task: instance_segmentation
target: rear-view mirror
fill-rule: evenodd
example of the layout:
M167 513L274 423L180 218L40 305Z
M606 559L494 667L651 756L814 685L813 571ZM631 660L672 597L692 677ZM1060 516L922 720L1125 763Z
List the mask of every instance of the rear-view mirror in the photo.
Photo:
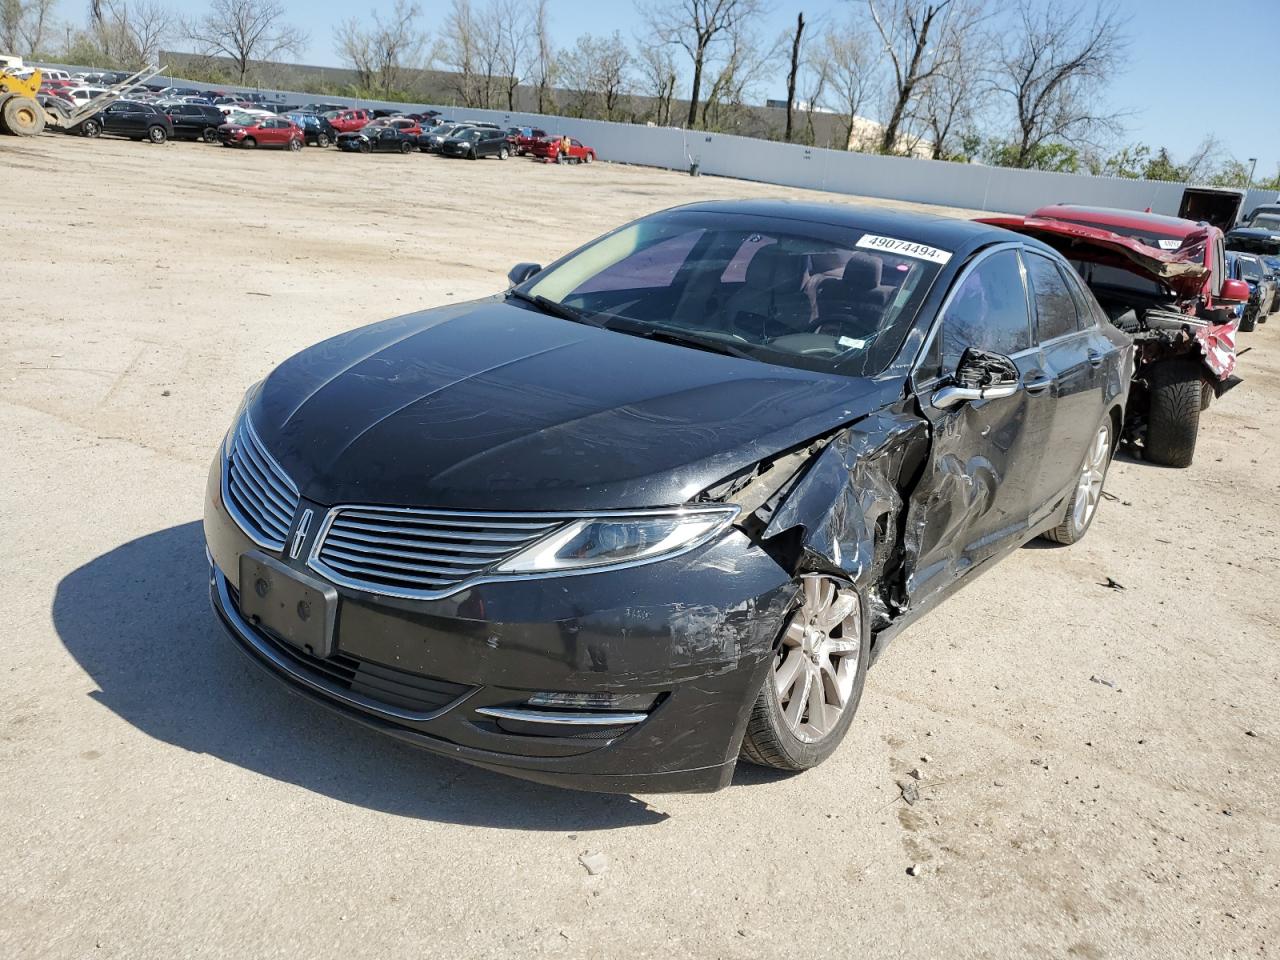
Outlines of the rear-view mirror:
M509 286L514 287L523 283L542 269L540 264L529 262L522 262L517 264L509 271L508 276Z
M968 347L962 355L950 383L943 386L934 393L931 400L933 406L942 410L965 402L1006 398L1016 394L1020 385L1020 376L1017 366L1009 357Z
M1235 279L1227 279L1223 283L1221 292L1218 299L1226 303L1246 303L1250 298L1250 290L1246 281Z

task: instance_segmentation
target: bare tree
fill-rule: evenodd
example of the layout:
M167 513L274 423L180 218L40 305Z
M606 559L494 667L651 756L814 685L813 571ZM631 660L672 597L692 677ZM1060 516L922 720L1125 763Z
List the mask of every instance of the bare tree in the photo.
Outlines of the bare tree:
M574 112L580 116L599 116L613 121L630 88L631 55L619 32L611 35L601 39L588 34L579 37L573 48L561 54L561 69L564 83L572 92Z
M1019 0L1017 29L1009 30L998 61L995 90L1014 101L1016 128L1011 159L1015 166L1028 167L1039 148L1050 142L1087 143L1099 133L1117 133L1120 127L1114 114L1101 111L1103 85L1119 72L1129 42L1124 30L1126 23L1114 6L1098 5L1090 18L1081 17L1078 8L1068 8L1057 0L1047 5L1040 0Z
M503 83L507 110L514 110L516 93L521 81L523 71L528 61L529 48L533 26L528 10L520 0L492 0L491 13L488 24L493 33L491 40L496 55L495 68Z
M46 37L51 27L53 10L56 0L0 0L0 50L28 55L37 54L43 51Z
M414 0L396 0L393 10L386 20L375 10L371 26L365 29L354 19L341 23L335 31L335 48L340 58L356 72L361 86L367 89L380 89L385 97L402 88L406 71L421 68L425 56L427 37L419 25L421 9Z
M109 61L135 69L157 62L162 44L171 38L177 26L176 18L168 8L148 0L99 0L97 16L90 18L89 39Z
M547 114L552 106L552 91L556 70L555 52L550 37L549 29L548 0L538 0L530 18L533 35L533 53L529 71L535 84L537 93L537 112Z
M209 56L223 56L233 61L240 83L244 83L251 62L271 59L283 53L297 54L306 42L307 36L304 31L286 22L284 7L274 0L212 0L209 11L198 20L184 23L183 30L189 40Z
M801 63L801 50L805 26L803 10L797 14L796 27L791 39L790 66L787 81L787 98L784 137L785 142L791 142L793 138L793 115L795 107L797 81Z
M645 8L646 18L655 38L660 42L683 48L690 58L692 69L687 125L692 128L696 125L704 75L718 48L731 41L734 34L742 36L741 28L757 18L761 10L761 0L656 0L655 4ZM730 55L742 52L733 43Z
M490 59L482 54L484 28L468 0L454 0L443 28L442 45L444 65L452 72L455 89L464 106L473 107L486 107L492 80L491 75L487 82L484 76L484 65Z
M802 75L805 106L805 129L804 142L811 145L816 145L815 113L826 101L828 88L832 80L833 64L826 48L821 45L807 52L804 58ZM829 138L825 146L831 146Z
M863 106L873 96L876 65L874 54L866 35L852 21L826 33L823 53L829 68L834 103L847 120L843 147L850 150L855 142L859 116Z
M670 48L640 41L635 61L640 77L643 92L654 101L654 122L661 126L670 126L672 118L672 102L679 77L677 67Z
M947 41L955 47L941 58L942 66L924 86L915 112L924 134L930 140L930 155L932 159L948 159L957 155L956 141L974 130L977 114L991 92L984 76L984 58L981 52L993 41L984 34L972 31L951 33Z
M742 109L756 94L756 88L773 65L779 52L778 45L767 48L762 45L749 20L739 20L727 33L728 46L702 105L701 124L706 129L738 129L744 113Z
M967 32L976 27L982 15L981 0L867 0L868 10L878 33L891 75L890 104L880 143L881 152L890 153L896 149L903 124L908 120L911 107L925 85L946 63L945 54L955 46L947 42L948 35Z

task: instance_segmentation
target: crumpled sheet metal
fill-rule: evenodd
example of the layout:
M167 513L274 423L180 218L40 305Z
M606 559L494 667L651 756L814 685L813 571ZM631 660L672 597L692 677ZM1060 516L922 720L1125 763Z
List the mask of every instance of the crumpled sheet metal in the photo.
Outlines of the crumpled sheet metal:
M1205 365L1222 381L1227 380L1234 372L1237 360L1236 347L1237 320L1233 319L1223 324L1212 324L1194 329L1194 335L1204 358Z
M1190 299L1198 295L1209 272L1204 265L1204 247L1209 234L1203 230L1188 234L1177 250L1167 251L1148 246L1133 238L1114 233L1103 228L1046 218L1015 216L978 217L978 221L1034 237L1061 251L1065 256L1121 267L1145 278L1162 282L1181 297Z
M912 442L927 443L928 424L923 419L906 413L880 412L856 423L835 436L817 455L788 493L763 531L761 539L767 541L800 526L803 530L796 572L824 572L844 576L865 589L875 619L883 622L889 619L880 579L890 558L889 552L897 539L904 497L898 488L905 450Z

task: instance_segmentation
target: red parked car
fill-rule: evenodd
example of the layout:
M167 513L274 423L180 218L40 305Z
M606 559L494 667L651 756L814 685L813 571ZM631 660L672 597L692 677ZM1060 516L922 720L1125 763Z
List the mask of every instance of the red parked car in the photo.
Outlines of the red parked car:
M246 148L265 147L280 147L295 151L301 150L305 141L304 131L291 121L282 117L256 117L249 121L238 123L226 123L217 128L218 138L224 146L237 146Z
M374 119L369 111L365 109L348 109L334 112L324 115L339 133L359 131L366 126Z
M398 130L408 136L416 137L422 133L422 128L419 121L406 117L384 117L373 121L369 126L388 127Z
M591 163L597 158L594 149L583 144L579 140L569 137L544 137L533 142L527 152L534 157L550 161L582 163Z
M511 146L511 152L517 156L523 156L530 152L534 144L548 136L547 132L541 128L519 127L513 127L508 129L508 140Z
M1168 466L1185 467L1192 463L1202 409L1236 383L1235 306L1248 298L1247 286L1227 276L1223 231L1209 223L1119 209L1056 204L1035 210L1031 215L981 218L983 222L1035 237L1063 253L1086 282L1112 323L1134 339L1136 362L1124 429L1124 437L1140 448L1146 460Z

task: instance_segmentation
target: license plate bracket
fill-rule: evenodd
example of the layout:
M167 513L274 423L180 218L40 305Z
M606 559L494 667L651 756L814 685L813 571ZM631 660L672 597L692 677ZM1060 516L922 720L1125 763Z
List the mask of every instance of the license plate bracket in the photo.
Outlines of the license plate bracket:
M254 551L240 555L239 563L239 604L241 614L254 625L283 642L310 656L325 658L334 654L336 645L335 628L338 599L336 589L322 581L306 575L263 553Z

